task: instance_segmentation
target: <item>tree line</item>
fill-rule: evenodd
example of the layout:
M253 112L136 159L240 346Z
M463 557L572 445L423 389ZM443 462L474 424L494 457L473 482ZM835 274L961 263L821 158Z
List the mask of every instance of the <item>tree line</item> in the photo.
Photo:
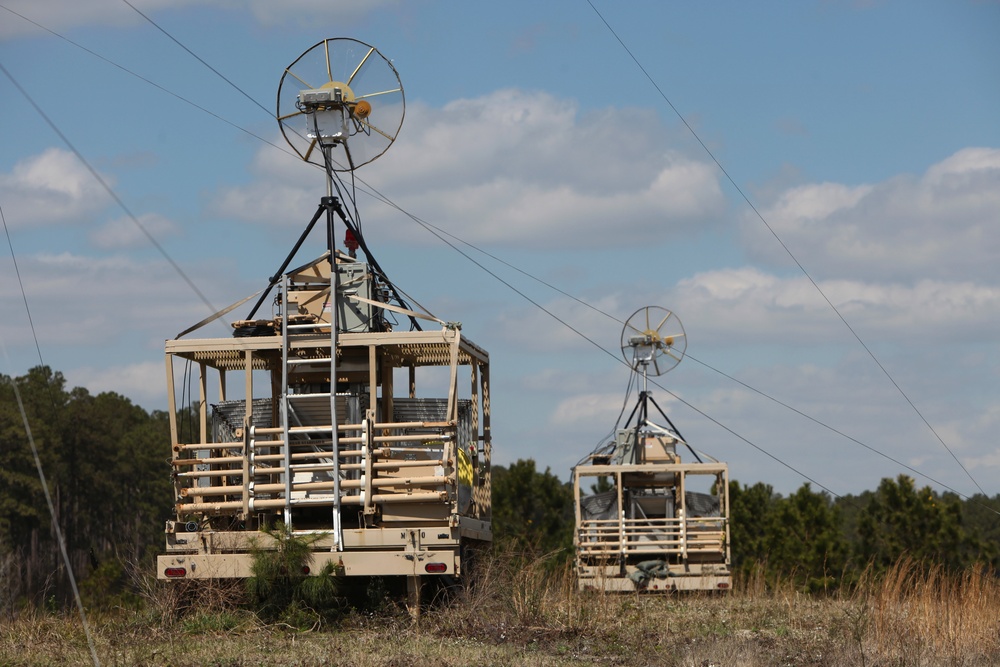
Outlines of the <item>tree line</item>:
M105 392L95 396L81 388L68 389L63 375L41 365L21 377L0 376L0 609L25 601L63 605L72 593L54 529L57 525L64 537L68 558L84 595L106 595L128 587L123 565L142 562L162 547L164 520L170 517L173 490L167 465L170 455L169 427L165 411L148 412L117 393ZM53 511L49 508L14 390L15 382L22 401L39 460L47 482Z
M0 375L0 612L17 604L66 603L71 591L56 537L56 525L64 536L68 556L85 597L128 596L127 566L147 564L163 549L163 525L173 514L169 429L166 412L145 410L113 391L93 395L83 388L68 389L62 374L42 365L17 378ZM980 495L966 499L917 485L909 476L883 480L876 490L834 499L805 485L786 497L774 491L771 485L730 483L732 565L739 576L762 573L769 579L790 578L806 590L828 590L852 581L865 567L886 568L904 555L957 570L976 563L1000 567L1000 495L990 498ZM549 554L554 565L568 561L572 555L573 499L571 486L529 459L493 468L493 527L499 547L529 554ZM50 514L14 391L15 384L20 394L42 468L47 480L54 514Z
M773 486L760 482L748 486L734 480L729 482L731 554L733 569L737 576L763 575L767 581L790 580L806 591L829 591L855 582L868 567L881 573L904 557L929 565L938 565L955 572L979 564L995 570L1000 568L1000 494L990 498L980 494L964 499L951 492L940 493L927 486L919 488L913 479L902 474L895 479L883 479L876 490L834 498L828 493L814 491L808 482L787 497L774 491ZM561 483L549 469L538 471L534 460L520 460L507 467L493 466L493 522L495 537L516 550L552 555L555 560L571 557L574 517L572 485ZM599 489L580 489L585 493Z

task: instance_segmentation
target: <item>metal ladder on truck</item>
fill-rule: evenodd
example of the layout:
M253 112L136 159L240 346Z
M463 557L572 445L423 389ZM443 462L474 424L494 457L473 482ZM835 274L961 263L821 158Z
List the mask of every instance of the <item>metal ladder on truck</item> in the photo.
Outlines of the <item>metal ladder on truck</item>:
M334 257L332 255L329 288L330 322L292 323L289 313L289 274L282 275L281 294L283 313L281 330L282 342L282 370L280 412L283 446L284 520L287 531L294 530L292 505L331 504L331 523L335 551L343 551L343 536L341 522L341 459L344 453L340 449L336 387L337 370L336 357L338 325L336 304L338 276ZM290 393L290 376L303 364L316 365L329 364L329 386L327 392ZM328 356L302 358L290 354L291 334L321 333L328 329L330 338ZM328 417L323 424L303 424L301 419L296 419L298 405L307 401L314 404L325 399ZM304 477L319 472L329 472L331 480L318 482L296 481L296 477ZM327 492L315 497L309 497L309 492L315 490ZM328 494L332 483L332 497Z

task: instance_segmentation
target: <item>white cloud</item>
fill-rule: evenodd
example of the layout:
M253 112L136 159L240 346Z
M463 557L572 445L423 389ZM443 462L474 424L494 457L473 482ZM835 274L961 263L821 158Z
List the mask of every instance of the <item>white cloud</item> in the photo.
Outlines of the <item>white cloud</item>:
M692 160L669 149L661 123L652 112L607 109L580 116L575 102L540 93L504 89L479 98L454 101L437 110L416 102L408 106L404 131L387 153L371 166L360 169L358 175L390 196L399 206L474 243L529 244L537 248L584 248L656 243L680 232L690 231L717 218L725 206L714 168L707 163ZM306 178L301 166L274 156L273 149L263 149L252 167L262 182L221 192L212 208L256 221L277 223L291 211L315 208L315 178ZM399 213L383 206L368 209L366 220L399 219ZM611 136L609 123L627 118L631 129L626 140Z
M129 364L120 366L102 367L85 366L72 369L64 373L70 386L86 387L91 394L110 392L121 394L144 406L163 403L166 398L165 367L162 360Z
M219 190L208 204L209 212L213 215L279 227L287 225L300 227L315 213L326 178L320 169L304 162L296 156L276 151L273 146L263 146L255 155L249 169L255 181L249 186L226 187ZM281 147L287 147L284 139L277 132L270 142Z
M607 108L581 115L575 102L543 93L506 89L475 99L456 100L437 110L415 104L407 109L407 128L387 154L378 173L378 183L391 183L396 202L473 242L528 243L541 248L609 247L662 241L669 235L705 224L722 211L724 205L716 174L709 164L693 160L671 150L659 119L649 111ZM628 122L629 133L613 133L614 123Z
M777 203L766 211L766 219L776 229L783 232L794 230L796 224L819 221L839 211L852 209L861 199L872 191L872 186L851 187L834 183L810 184L793 188L781 195Z
M303 226L318 205L316 189L296 184L274 182L270 184L243 188L227 188L221 191L208 208L213 215L223 217L231 217L274 226Z
M804 185L783 193L771 206L761 208L762 215L813 276L825 277L840 276L855 279L887 279L909 282L925 279L965 280L970 278L996 282L996 259L1000 254L1000 234L995 233L1000 215L1000 148L967 148L930 167L922 177L899 176L880 183L857 186L829 183ZM787 266L788 258L754 216L744 223L744 237L752 255Z
M3 202L5 219L12 228L49 224L71 224L79 221L107 206L111 201L106 192L89 171L71 152L56 148L50 148L41 153L17 162L9 174L0 174L0 198ZM112 176L101 174L102 179L111 187L116 182Z
M1000 169L1000 150L996 149L976 147L971 147L959 151L952 156L929 168L926 173L925 181L934 184L940 184L949 179L954 179L971 175L975 175L979 172Z
M845 328L813 285L804 277L783 278L749 267L700 273L678 283L672 302L678 313L697 313L697 327L722 339L736 331L744 341L793 342L846 341ZM940 340L986 340L995 332L1000 311L1000 288L967 282L921 280L912 285L851 280L819 281L819 286L839 311L865 339L915 342L930 337Z
M550 418L550 425L557 428L565 427L591 433L594 438L598 437L602 429L609 430L620 410L622 400L622 396L609 393L582 393L562 399L556 404Z
M18 265L32 313L32 320L43 351L60 345L87 346L112 345L130 336L142 338L154 348L186 326L208 315L206 307L167 263L161 260L149 261L118 256L94 257L63 253L19 258ZM13 316L0 322L0 335L14 343L30 340L31 332L26 323ZM197 283L224 289L228 281L219 281L219 275L213 275L214 281L204 277L208 271L222 273L224 266L214 266L209 269L188 269ZM0 281L0 301L7 303L21 302L21 295L16 281Z
M782 277L751 266L702 272L679 281L676 285L644 284L623 292L609 286L600 296L580 295L592 308L563 296L539 303L569 326L565 326L543 310L527 305L496 312L484 327L521 351L550 353L562 351L591 355L596 344L618 360L622 322L640 305L662 305L677 314L686 329L690 343L739 345L852 343L853 337L813 284L803 276ZM818 286L866 343L886 342L912 345L991 341L1000 326L1000 286L983 285L968 281L921 280L913 284L852 280L819 281ZM582 332L593 344L576 332Z
M149 242L147 237L131 218L123 217L111 220L89 234L90 241L96 247L104 250L147 246ZM178 233L178 227L174 222L160 215L154 213L138 216L138 223L159 242L166 237Z

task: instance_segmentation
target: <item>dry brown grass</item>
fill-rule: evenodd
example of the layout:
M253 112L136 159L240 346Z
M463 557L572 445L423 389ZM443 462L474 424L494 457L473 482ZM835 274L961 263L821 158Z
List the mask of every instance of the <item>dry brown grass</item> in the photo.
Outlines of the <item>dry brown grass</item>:
M481 562L478 584L432 605L415 625L399 601L376 612L350 611L338 624L309 632L264 623L236 607L216 588L186 613L164 613L177 600L175 587L154 594L166 596L145 611L108 613L91 620L102 665L162 664L177 665L447 665L663 665L705 667L709 665L924 666L1000 665L1000 584L992 573L975 572L953 575L905 561L880 578L868 573L855 593L818 597L801 594L789 583L765 585L761 577L748 577L729 595L642 596L578 592L569 568L553 568L544 558L526 562L509 553ZM30 613L0 624L0 665L84 665L91 660L77 617Z
M940 566L926 566L905 558L882 577L874 577L867 573L854 597L857 624L856 637L864 657L871 656L870 665L888 661L893 664L995 664L1000 657L1000 582L993 572L973 568L959 575L946 573Z

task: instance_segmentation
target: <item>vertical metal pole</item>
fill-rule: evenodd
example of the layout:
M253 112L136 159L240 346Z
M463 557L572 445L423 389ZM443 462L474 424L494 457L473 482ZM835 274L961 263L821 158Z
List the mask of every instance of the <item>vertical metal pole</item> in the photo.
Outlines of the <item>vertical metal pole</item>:
M219 369L218 374L218 393L219 401L223 402L227 400L227 378L225 369Z
M168 417L170 436L171 452L175 452L174 447L179 444L178 417L174 382L173 355L169 353L165 355L167 390L168 408ZM182 478L172 475L175 501L180 499L180 491L182 487ZM176 506L176 520L181 522L182 518L179 502ZM179 456L180 449L177 453L172 456Z
M679 496L681 503L681 517L680 526L681 532L680 536L681 542L681 556L686 574L688 570L688 512L686 496L686 476L683 470L678 474L679 488Z
M640 393L639 404L639 412L636 424L633 450L631 463L638 464L642 461L641 452L640 448L645 445L639 441L642 430L648 423L648 364L644 362L640 362L642 366L643 387Z
M626 496L623 489L622 480L622 473L620 469L614 472L618 506L618 516L619 522L618 529L618 533L620 556L619 570L620 576L626 576L627 570L627 558L628 552L626 526L626 515L624 503Z
M581 548L583 540L581 539L582 527L582 516L580 500L581 495L580 490L580 482L581 478L576 468L571 469L571 476L573 480L574 506L574 512L575 524L573 540L574 552L574 565L579 573L582 564L580 546Z
M727 572L731 562L730 525L730 508L729 497L728 474L728 466L719 476L722 492L724 507L724 525L725 551L724 555Z
M281 403L281 421L283 433L284 468L285 496L284 520L286 531L292 531L291 502L292 472L291 465L291 446L288 413L288 369L289 327L288 277L285 273L281 279L282 345L282 362Z
M244 481L244 517L248 519L253 510L252 488L253 468L252 462L254 442L253 431L254 427L253 414L253 397L254 393L253 380L253 361L254 357L252 349L247 349L244 354L244 388L245 402L244 427L251 437L246 441L248 445L244 460L244 466L248 471ZM251 463L247 468L246 457L250 457ZM272 398L274 393L272 388Z
M338 300L339 274L336 259L334 235L334 207L337 199L329 196L326 200L327 206L327 227L329 256L331 269L330 288L330 404L334 486L334 498L332 512L332 524L336 551L343 551L341 516L341 499L338 420L336 400L337 390L337 370L338 320Z
M199 436L201 444L208 444L207 430L208 426L207 417L208 412L207 395L207 364L201 361L198 366L199 370L199 381L198 385L199 391Z

